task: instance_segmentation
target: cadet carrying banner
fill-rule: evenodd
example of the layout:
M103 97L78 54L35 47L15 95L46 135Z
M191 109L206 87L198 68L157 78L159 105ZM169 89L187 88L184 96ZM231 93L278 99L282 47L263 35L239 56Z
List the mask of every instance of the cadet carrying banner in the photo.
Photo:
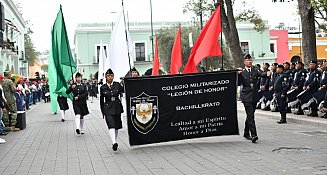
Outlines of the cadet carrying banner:
M128 129L130 145L138 145L194 138L225 135L239 135L237 116L236 96L237 86L237 71L222 71L216 72L167 76L128 78L124 79L126 96Z

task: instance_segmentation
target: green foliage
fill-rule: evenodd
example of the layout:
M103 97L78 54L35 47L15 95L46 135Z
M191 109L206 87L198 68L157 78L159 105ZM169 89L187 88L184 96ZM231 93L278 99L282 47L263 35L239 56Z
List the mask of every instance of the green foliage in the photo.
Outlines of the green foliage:
M25 56L28 62L29 66L33 66L35 61L37 58L37 54L34 48L34 46L33 42L31 38L31 36L33 33L33 32L28 26L27 31L24 35L25 52Z
M178 30L178 26L168 27L162 28L160 29L157 34L159 43L159 54L160 62L165 70L166 70L168 73L170 69L171 57L172 48L174 43L176 34ZM193 38L193 42L194 44L199 34L199 26L195 25L192 26L182 26L181 30L182 48L182 58L183 66L180 71L182 71L188 60L190 53L192 49L189 45L189 33L192 33ZM207 69L212 70L216 70L220 68L221 68L222 61L221 57L208 57L210 58L206 58ZM229 52L227 48L223 47L223 52L225 56L224 57L224 68L229 68L231 67L231 63L230 59ZM222 46L226 46L225 44Z
M43 72L48 72L48 64L44 64L41 66L41 70L45 71Z
M174 43L176 34L178 30L178 26L173 26L168 28L169 27L161 28L157 33L158 40L159 42L159 54L160 62L165 70L169 72L170 69L171 55L172 48ZM182 26L181 29L182 51L183 56L182 57L183 65L185 65L186 64L192 48L189 47L189 33L192 33L193 39L194 42L194 36L198 36L199 32L199 27L195 25L193 26L186 27Z
M242 1L243 7L241 11L235 18L236 21L241 21L239 22L248 21L256 26L253 28L258 32L263 32L265 29L265 23L262 19L258 12L254 9L249 9L247 4L244 0L243 3Z

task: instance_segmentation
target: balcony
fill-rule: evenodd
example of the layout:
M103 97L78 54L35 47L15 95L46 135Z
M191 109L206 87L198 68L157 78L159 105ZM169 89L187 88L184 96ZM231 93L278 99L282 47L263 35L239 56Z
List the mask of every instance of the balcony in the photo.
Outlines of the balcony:
M18 46L15 46L15 42L11 42L8 38L6 42L5 40L3 43L3 47L2 51L7 54L12 56L16 56L18 59Z

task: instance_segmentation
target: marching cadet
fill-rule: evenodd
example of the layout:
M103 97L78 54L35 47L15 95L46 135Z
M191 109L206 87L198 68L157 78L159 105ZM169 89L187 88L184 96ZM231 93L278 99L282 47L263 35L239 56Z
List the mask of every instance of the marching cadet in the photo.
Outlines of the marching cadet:
M286 72L284 73L283 74L284 68L284 66L283 65L279 65L278 64L276 74L277 72L277 77L274 86L274 91L277 98L277 105L281 115L281 117L280 121L276 122L279 124L287 123L286 120L287 107L286 98L287 91L289 87L289 76Z
M278 65L277 63L273 63L271 66L271 75L269 81L269 90L266 96L267 104L268 107L273 99L273 95L274 93L273 89L274 83L276 79L277 74L276 73L276 69Z
M140 76L138 71L134 66L132 70L131 69L132 73L132 77L139 77Z
M67 94L72 93L73 93L73 107L76 118L75 117L76 129L76 133L79 134L84 134L84 129L83 131L84 123L84 116L85 116L90 113L89 112L87 104L88 91L86 85L82 83L82 76L79 72L75 74L76 83L73 83L66 92Z
M320 73L318 69L317 68L317 61L311 61L309 65L310 71L308 80L306 81L304 85L303 90L309 91L311 95L312 95L317 92L320 87ZM310 105L311 112L307 116L317 117L318 115L317 110L317 106L315 105L311 106Z
M301 93L305 82L306 78L307 71L304 68L304 64L300 61L296 63L296 71L293 83L291 88L292 90L288 92L287 96L288 102L294 103L294 105L297 105L298 109L296 113L295 114L299 115L303 115L304 114L299 101L297 98L297 95ZM291 106L293 106L292 104Z
M246 54L244 58L244 63L245 67L244 69L240 68L238 72L239 76L238 81L239 79L239 85L243 85L243 87L241 91L241 98L243 105L244 105L247 117L245 122L245 126L244 133L243 137L252 141L252 143L255 143L258 139L255 122L254 117L255 109L257 101L256 102L258 91L255 86L258 80L258 77L261 77L270 76L270 72L264 73L262 73L258 71L256 71L252 65L252 58L250 54Z
M117 142L118 130L122 128L121 113L123 113L123 107L121 102L120 97L123 92L123 87L120 83L112 81L114 80L114 74L112 70L110 69L109 68L105 74L106 80L106 84L102 85L100 89L100 106L102 114L106 121L109 131L109 135L112 141L112 149L117 152L118 144Z
M65 122L65 113L67 109L68 111L69 107L67 102L67 98L61 95L58 95L57 97L57 101L59 105L61 116L62 119L60 120L63 122Z

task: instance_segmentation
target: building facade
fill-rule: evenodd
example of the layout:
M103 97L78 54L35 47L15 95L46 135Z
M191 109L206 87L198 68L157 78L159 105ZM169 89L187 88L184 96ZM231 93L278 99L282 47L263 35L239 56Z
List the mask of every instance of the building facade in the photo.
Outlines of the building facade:
M12 0L4 0L0 2L1 6L1 10L0 41L1 46L0 51L0 72L2 73L6 70L10 70L14 74L18 74L27 77L28 73L28 67L27 62L25 58L25 47L24 42L25 26L25 22Z
M83 23L79 24L75 32L74 41L75 48L74 49L74 57L77 63L78 71L84 73L84 78L88 79L98 71L98 63L101 41L104 45L105 52L109 55L108 51L111 32L113 28L112 23L97 23L93 24ZM270 51L270 36L268 27L262 32L258 32L254 29L254 25L249 23L241 23L237 24L242 50L245 53L250 53L253 57L254 63L258 63L261 64L266 62L271 63L275 62L276 58L276 55ZM134 65L142 75L148 69L152 67L152 45L150 37L151 33L150 23L129 22L129 30L135 49ZM163 27L168 27L180 24L176 22L154 22L153 25L154 29L154 33ZM182 23L182 25L190 25L190 23Z
M270 45L270 51L276 55L276 62L280 64L285 62L289 62L290 61L289 56L288 37L288 30L270 30L270 40L271 38Z

